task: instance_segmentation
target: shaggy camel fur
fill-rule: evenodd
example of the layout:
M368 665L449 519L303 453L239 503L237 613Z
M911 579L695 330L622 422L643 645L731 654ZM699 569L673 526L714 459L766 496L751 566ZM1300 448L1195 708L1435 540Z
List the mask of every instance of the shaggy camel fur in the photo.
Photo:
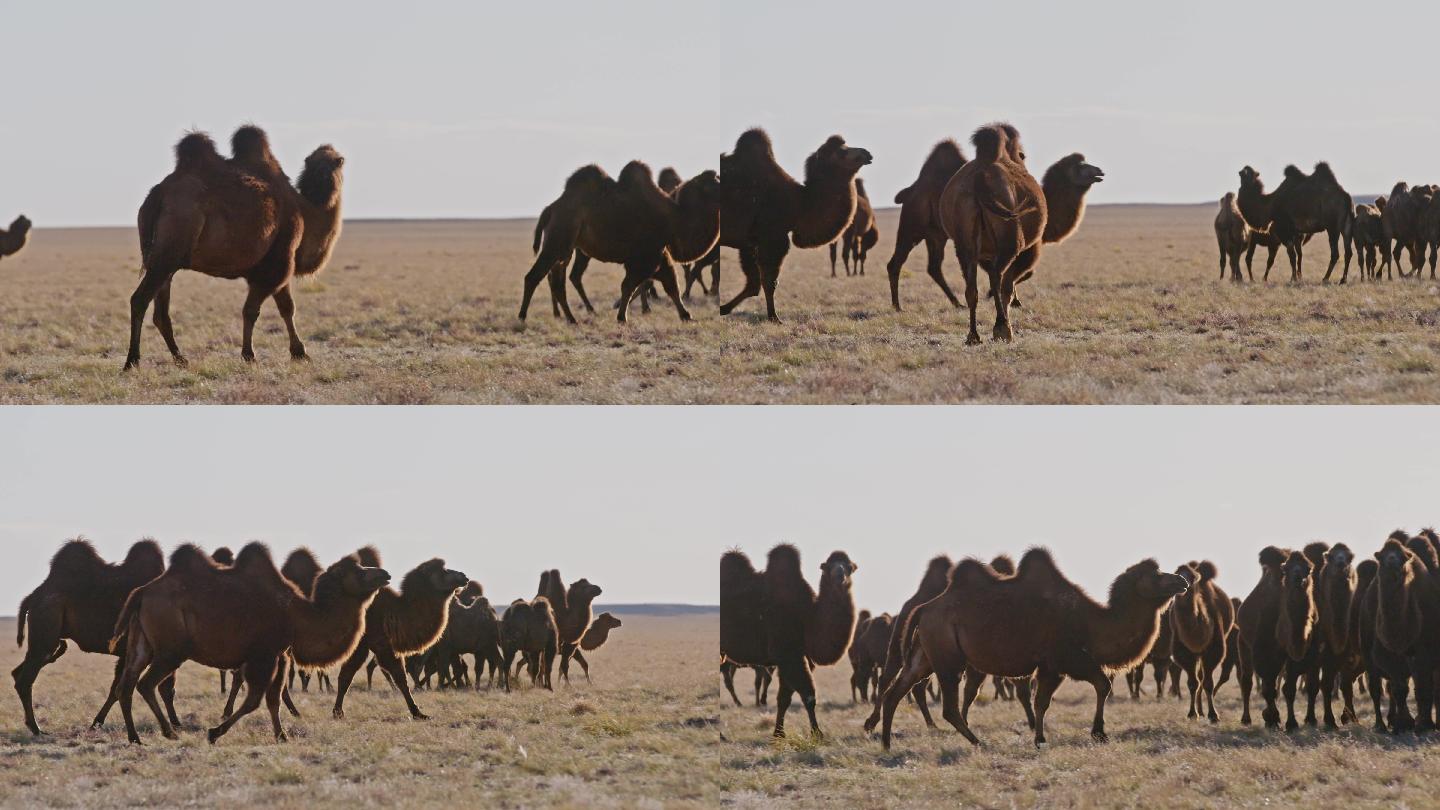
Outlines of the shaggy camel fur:
M415 703L411 694L402 661L403 657L422 652L433 644L444 632L449 614L448 606L455 593L468 584L469 578L461 572L447 569L443 560L435 558L421 564L404 576L399 593L389 587L381 590L367 609L365 633L340 668L333 714L338 719L344 717L344 699L354 677L372 652L404 698L411 715L414 719L428 719ZM378 554L368 547L355 555L358 560L374 559L378 563Z
M1391 693L1391 711L1388 717L1382 708L1382 700L1387 687L1382 670L1385 668L1376 656L1388 657L1376 644L1375 629L1379 602L1374 583L1378 570L1378 562L1372 558L1365 558L1356 565L1356 584L1350 612L1350 642L1359 657L1374 711L1374 731L1384 734L1394 726L1398 711L1403 708L1403 716L1409 719L1409 727L1413 727L1413 720L1404 704L1397 705L1394 699L1393 685Z
M451 601L445 630L442 636L426 653L423 660L424 684L428 684L432 676L438 675L438 686L464 686L466 667L462 656L473 655L475 661L473 685L477 690L480 686L480 678L488 665L492 682L503 666L503 657L500 651L500 627L498 617L478 582L470 581Z
M292 358L303 359L306 352L294 324L294 303L290 288L293 277L317 274L323 269L340 234L343 157L327 144L310 153L296 185L292 187L269 151L263 132L253 127L241 127L232 141L233 160L221 159L212 140L204 133L190 133L176 145L176 169L152 189L139 210L138 225L144 274L131 299L131 331L125 369L136 367L140 360L140 336L146 310L155 302L154 322L177 364L186 363L175 340L169 312L171 277L185 267L214 277L246 280L250 290L243 308L242 359L253 362L252 334L263 302L272 296L287 329Z
M20 214L10 225L8 229L0 229L0 258L18 253L27 243L32 224L26 216Z
M1434 195L1425 187L1411 188L1406 182L1399 182L1393 188L1381 213L1382 243L1385 254L1399 268L1402 252L1409 250L1411 272L1400 271L1401 276L1418 275L1425 252L1425 241L1422 235L1422 217Z
M1220 254L1219 266L1220 270L1220 280L1224 279L1227 260L1232 268L1232 280L1238 283L1244 280L1240 273L1239 262L1241 254L1251 246L1251 231L1240 212L1233 192L1227 192L1221 200L1219 210L1214 222L1214 227ZM1249 280L1253 283L1253 271Z
M1185 578L1162 572L1152 559L1132 565L1112 583L1108 605L1096 603L1061 574L1047 550L1035 548L1024 554L1014 577L1004 577L979 560L965 559L954 568L946 592L916 610L904 630L905 669L885 693L882 742L888 750L893 712L907 691L933 672L938 677L943 700L943 715L970 743L979 745L959 704L959 677L968 668L1015 679L1036 676L1035 745L1045 745L1044 721L1053 693L1066 676L1088 681L1096 691L1096 706L1091 736L1105 741L1104 708L1111 688L1110 673L1131 667L1147 654L1159 630L1159 617L1171 600L1189 587ZM973 701L980 684L966 680L965 705Z
M511 674L517 654L530 669L532 683L553 691L551 676L554 660L559 648L559 635L554 612L549 600L543 596L537 596L533 601L515 600L506 611L501 621L501 642L503 650L502 673L503 687L507 692L511 691Z
M1279 678L1284 674L1287 706L1287 731L1299 728L1294 713L1295 684L1301 673L1310 670L1315 657L1310 638L1315 619L1312 571L1315 567L1303 553L1270 546L1260 551L1261 579L1242 603L1238 616L1244 655L1257 679L1265 705L1262 716L1267 728L1278 728L1281 722L1277 703ZM1243 705L1242 724L1250 724L1250 691L1243 677L1241 687Z
M300 547L288 555L280 570L283 577L296 585L302 593L313 595L314 584L323 570L313 553L307 547ZM318 688L323 692L328 690L333 691L333 686L327 673L323 670L315 673ZM299 669L298 674L301 681L302 691L308 691L311 674L303 669ZM297 670L292 670L287 680L287 689L292 687Z
M52 558L48 575L42 583L22 600L17 612L17 645L25 645L27 624L30 642L19 665L11 672L22 707L25 726L35 735L41 734L33 711L32 688L42 668L58 660L68 649L67 639L74 642L82 652L113 654L109 647L118 615L131 592L164 572L164 559L158 544L148 539L133 544L121 564L106 563L84 537L65 542ZM91 725L98 729L118 696L116 689L125 662L119 658L107 699ZM159 685L170 721L179 723L173 705L174 683L172 678Z
M720 157L723 199L720 245L738 249L746 285L735 297L720 307L720 315L727 315L747 299L764 291L768 320L778 322L774 304L774 292L783 262L791 247L814 248L831 243L841 235L854 216L856 204L855 175L873 160L868 150L848 146L840 135L831 136L805 161L805 183L796 182L775 160L771 142L764 130L752 129L741 134L732 153Z
M1214 673L1226 657L1228 640L1235 623L1234 606L1229 597L1214 581L1217 574L1215 565L1210 560L1182 565L1176 573L1191 583L1190 590L1176 598L1168 614L1174 637L1173 655L1183 671L1187 672L1190 706L1187 717L1193 719L1200 716L1202 697L1207 705L1206 717L1213 723L1219 722L1212 700L1216 687ZM1197 696L1197 682L1202 690Z
M1341 187L1327 162L1316 163L1313 174L1307 175L1291 164L1284 169L1285 179L1273 193L1266 194L1258 172L1248 165L1240 171L1239 207L1248 225L1261 231L1271 231L1285 247L1292 269L1292 282L1302 278L1304 236L1324 230L1329 241L1331 255L1324 281L1329 280L1339 260L1340 243L1344 242L1345 262L1341 283L1346 281L1352 255L1350 238L1353 213L1351 196Z
M568 683L568 668L571 657L583 662L584 658L579 646L593 619L592 601L603 593L601 588L582 578L574 582L563 592L564 602L557 603L552 597L551 602L559 635L559 669L561 677ZM552 588L561 582L558 570L552 570L550 583ZM583 664L587 670L589 664Z
M1392 655L1403 660L1414 683L1417 716L1414 728L1418 733L1434 730L1435 679L1440 657L1440 586L1437 582L1437 563L1434 550L1425 538L1415 537L1406 544L1392 536L1375 555L1379 566L1374 584L1378 605L1375 628L1376 642ZM1386 671L1392 689L1392 700L1399 700L1403 692L1396 686L1403 678L1404 670Z
M1385 247L1383 216L1384 197L1377 199L1375 205L1356 204L1355 209L1355 219L1352 229L1352 240L1357 259L1357 265L1365 279L1378 279L1384 270L1394 268ZM1377 253L1380 260L1377 268Z
M949 238L939 220L937 206L941 193L950 179L967 161L959 146L950 138L936 144L923 164L915 182L895 195L894 202L902 206L896 233L894 251L887 265L889 277L892 305L897 312L901 310L899 295L900 272L911 251L923 241L927 247L927 273L940 288L953 307L959 308L960 303L943 276L942 267L945 245Z
M1319 643L1321 689L1324 708L1324 723L1329 729L1338 727L1332 706L1337 680L1343 699L1340 723L1351 723L1357 720L1353 704L1353 682L1361 674L1363 664L1352 641L1350 623L1357 576L1352 566L1354 554L1345 544L1339 543L1329 549L1316 576L1315 598L1317 611L1316 633Z
M576 323L567 301L563 272L566 260L576 251L593 260L622 264L625 270L616 320L624 324L631 299L652 277L660 281L682 321L691 319L680 298L674 263L696 261L711 251L719 235L721 186L715 171L703 172L668 195L655 184L650 168L641 161L631 161L614 181L596 165L584 166L571 175L560 198L543 209L535 228L533 248L538 256L525 278L520 320L525 320L534 291L548 275L553 298L557 298L568 321ZM594 311L579 279L585 268L578 260L571 276L588 311Z
M894 621L890 614L884 613L869 619L862 628L859 623L849 653L852 664L852 703L854 699L854 693L858 691L860 701L869 701L871 692L878 679L878 671L883 665Z
M756 666L751 668L755 671L754 683L755 695L755 706L768 706L767 694L774 672L774 667ZM741 665L728 661L722 661L720 668L725 686L736 706L742 705L734 689L734 677Z
M1164 699L1167 677L1170 684L1170 696L1181 698L1179 687L1181 669L1173 658L1174 636L1170 621L1170 608L1161 617L1160 631L1149 653L1139 664L1126 675L1133 699L1138 699L1142 693L1144 678L1144 668L1147 663L1151 665L1156 688L1157 701Z
M879 231L875 221L875 215L862 180L856 177L855 186L857 196L855 212L849 224L837 240L830 243L829 248L832 278L836 277L837 248L841 254L847 277L854 275L864 276L864 262L869 250L878 242ZM852 258L854 262L854 267L852 272Z
M757 573L744 553L734 549L721 558L721 658L743 665L776 666L779 674L774 737L784 737L784 719L793 694L798 692L808 715L812 736L822 736L816 717L816 697L811 667L834 665L846 655L857 618L851 588L851 578L857 567L843 551L832 552L820 567L822 572L818 594L803 577L799 551L790 544L779 544L769 552L766 569Z
M125 669L120 687L120 704L131 743L141 743L133 722L132 701L137 685L167 738L176 739L175 731L155 700L155 687L188 659L210 667L242 671L249 692L239 710L207 733L212 744L265 698L277 741L286 739L277 712L286 667L291 656L305 666L325 666L342 659L354 649L365 630L365 609L390 577L383 569L362 567L354 558L346 558L327 569L316 584L313 600L280 575L264 545L252 542L241 549L233 566L220 567L194 545L183 545L172 554L167 572L131 593L114 628L113 648L124 648Z
M904 604L894 619L885 654L881 674L875 686L872 711L864 722L864 729L869 734L879 722L882 711L882 695L898 675L904 664L902 652L902 631L915 609L943 593L947 585L953 564L948 556L940 555L930 560L915 593ZM928 728L936 728L926 703L924 685L918 683L911 695Z
M978 270L983 264L990 279L992 296L996 303L996 320L992 333L993 340L1008 342L1014 338L1009 313L1017 285L1032 276L1043 244L1061 242L1077 229L1083 216L1085 195L1094 184L1103 181L1104 171L1085 162L1078 152L1061 159L1047 170L1043 183L1036 181L1016 155L1024 155L1013 126L994 124L979 128L971 138L977 150L976 159L963 166L947 183L939 200L939 217L947 235L952 240L964 274L970 323L967 345L981 343L976 323L978 299Z

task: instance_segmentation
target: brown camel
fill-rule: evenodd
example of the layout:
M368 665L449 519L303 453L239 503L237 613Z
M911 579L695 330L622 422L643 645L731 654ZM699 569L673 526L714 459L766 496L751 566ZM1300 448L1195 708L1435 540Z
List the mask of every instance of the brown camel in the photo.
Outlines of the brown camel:
M774 293L782 264L791 247L814 248L831 243L842 234L854 215L856 204L855 175L873 160L868 150L850 146L838 135L831 136L805 161L805 183L798 182L777 164L769 136L761 129L751 129L739 135L733 152L720 158L723 198L720 245L738 249L745 287L718 310L726 316L742 302L764 291L767 319L778 322L774 304Z
M1339 183L1327 162L1316 163L1313 174L1307 175L1292 164L1284 169L1285 178L1273 193L1266 194L1258 172L1246 165L1240 172L1240 187L1237 200L1244 219L1254 229L1273 232L1286 249L1292 270L1292 282L1302 278L1304 236L1324 231L1330 243L1330 260L1324 280L1328 282L1339 259L1340 243L1344 242L1345 264L1340 283L1345 283L1352 255L1351 250L1352 199Z
M850 222L837 240L830 243L829 248L832 278L836 277L837 248L841 254L847 276L864 275L864 261L868 252L878 241L879 231L876 225L874 211L864 187L863 180L855 178L855 188L857 197L855 212ZM855 266L852 272L852 258Z
M431 677L437 674L439 686L464 686L466 667L463 660L463 655L474 655L474 688L479 689L481 676L488 665L492 684L503 666L503 658L500 651L500 627L498 618L479 582L471 581L455 595L448 607L448 618L445 630L441 637L425 654L423 663L424 679L420 685L427 685Z
M560 638L559 655L559 673L568 684L568 662L573 658L580 662L588 671L588 664L584 664L584 657L580 650L580 643L593 620L592 601L602 593L601 588L582 578L570 584L564 593L563 608L557 608L555 602L551 601ZM552 583L558 584L560 580L558 571L551 570Z
M1405 669L1382 667L1390 685L1393 701L1403 700L1405 675L1414 679L1417 718L1413 729L1418 733L1434 730L1434 712L1435 682L1440 654L1440 584L1436 584L1439 566L1434 549L1425 537L1415 537L1404 543L1393 535L1374 556L1379 565L1374 582L1378 608L1375 619L1375 638L1377 645L1405 664Z
M703 257L715 246L719 233L721 185L714 170L703 172L668 195L656 185L649 166L634 160L623 168L615 181L596 165L584 166L571 175L560 198L545 208L536 224L533 247L538 257L526 277L519 319L525 320L531 299L541 280L549 276L552 295L558 300L568 321L575 322L567 301L563 275L564 265L573 251L598 261L622 264L626 269L616 319L624 324L631 298L652 278L658 279L674 304L681 320L691 319L680 298L674 263L690 263ZM594 311L580 281L585 265L577 261L571 277L588 311Z
M1433 281L1436 277L1437 256L1440 252L1440 186L1430 185L1429 201L1420 215L1420 233L1422 246L1428 247L1429 254L1430 277Z
M1250 682L1254 676L1249 670L1247 661L1242 659L1239 628L1237 622L1232 625L1226 641L1226 654L1221 666L1221 671L1215 685L1217 690L1227 682L1234 672L1239 678ZM1238 616L1238 611L1242 601L1238 598L1230 597L1234 616Z
M1383 209L1386 198L1380 197L1374 205L1357 204L1354 211L1355 219L1352 229L1352 239L1359 269L1364 279L1378 279L1384 269L1393 267L1388 253L1385 249L1383 222ZM1381 261L1377 264L1377 253Z
M582 638L580 648L587 652L596 650L605 644L608 640L610 631L622 626L621 620L609 612L603 612L596 616L590 627ZM586 670L588 679L588 667Z
M291 186L272 157L262 131L242 126L231 143L236 158L228 162L219 155L213 142L204 132L187 134L176 147L176 169L152 189L139 210L138 225L144 273L131 299L131 328L126 370L139 365L140 336L146 310L155 302L154 322L177 364L186 363L175 340L169 310L171 277L185 267L214 277L246 280L250 290L243 308L242 359L253 362L252 334L263 302L272 296L288 332L292 358L303 359L306 351L294 325L294 304L290 288L293 277L317 274L325 267L340 231L343 157L327 144L310 153L295 187Z
M0 258L18 253L27 243L32 224L26 216L20 214L10 225L8 229L0 229Z
M766 666L753 666L754 678L755 706L762 706L768 705L768 690L774 674L774 667ZM728 660L722 660L720 668L724 684L736 706L742 705L734 689L734 678L735 674L741 666Z
M870 610L861 610L858 614L847 653L852 669L850 680L852 703L857 703L856 696L858 692L863 701L871 675L869 663L861 657L861 651L858 646L859 640L865 631L872 618Z
M338 719L344 717L343 702L354 676L372 652L404 698L413 719L428 719L415 703L411 694L402 661L403 657L425 651L443 634L449 615L448 605L455 593L468 584L469 578L459 571L447 569L443 560L435 558L421 564L403 577L399 593L390 587L380 590L366 612L365 633L340 668L333 714ZM361 562L372 560L378 563L380 558L373 548L367 547L353 555Z
M314 585L323 570L313 553L307 547L300 547L288 555L280 570L282 575L303 593L313 596ZM323 692L328 690L333 691L329 676L325 671L315 672L318 688ZM312 675L304 669L299 669L298 674L301 681L302 691L308 691L308 685ZM292 685L297 671L293 670L288 675L287 689Z
M208 740L213 743L265 698L277 741L286 739L277 710L286 667L291 656L303 666L327 666L350 654L365 631L367 606L390 578L383 569L362 567L354 558L346 558L327 569L316 584L314 598L308 597L280 575L264 545L252 542L241 549L232 567L219 566L194 545L183 545L172 554L167 572L131 593L115 625L112 648L124 650L125 665L119 699L130 742L141 743L133 722L132 701L136 686L158 720L163 736L174 740L177 734L155 700L155 688L188 659L210 667L242 671L249 691L237 712L209 731Z
M1111 688L1110 673L1127 669L1145 657L1158 634L1160 616L1170 601L1189 587L1185 578L1162 572L1152 559L1133 565L1113 581L1107 606L1097 603L1061 574L1047 550L1034 548L1025 553L1013 578L997 574L990 566L970 558L956 565L945 593L916 610L904 630L904 669L884 695L882 742L889 749L892 713L907 691L933 672L940 682L944 716L970 743L978 745L959 703L959 677L968 668L1003 677L1024 678L1036 675L1035 714L1035 744L1045 745L1044 721L1053 693L1066 676L1090 682L1097 693L1092 738L1105 741L1104 708ZM966 680L965 705L973 701L980 684Z
M967 161L959 146L950 138L936 144L923 164L915 182L895 195L894 202L902 206L896 233L894 252L887 265L889 277L892 305L897 312L901 310L899 298L899 281L901 269L912 250L923 241L927 247L927 273L940 288L952 305L958 309L960 303L943 276L942 267L945 244L949 239L938 217L938 200L948 181Z
M1251 246L1251 236L1250 229L1240 212L1233 192L1227 192L1221 200L1219 210L1214 222L1214 227L1220 254L1220 280L1224 279L1227 260L1232 268L1232 281L1241 283L1244 279L1240 274L1239 260L1242 253ZM1249 280L1253 283L1253 271Z
M721 558L721 657L740 665L777 666L779 675L774 736L784 737L784 720L793 693L798 693L808 714L812 736L822 736L815 714L816 698L811 667L832 665L844 658L853 635L856 613L850 582L857 567L843 551L832 552L820 567L822 572L818 594L803 578L799 551L791 544L779 544L770 550L765 571L757 573L744 553L733 549Z
M852 685L862 702L873 700L870 696L878 680L878 672L883 665L891 633L893 629L894 619L889 613L883 613L878 616L872 616L862 629L857 623L857 630L849 652L853 668Z
M1395 685L1388 683L1392 709L1388 715L1382 708L1382 701L1387 685L1383 672L1382 659L1393 658L1376 643L1375 632L1379 606L1378 592L1373 585L1380 566L1374 558L1365 558L1356 565L1356 584L1350 612L1350 642L1360 658L1374 712L1374 731L1384 733L1396 727L1398 719L1404 729L1413 728L1413 718L1404 702L1395 700ZM1402 660L1386 662L1403 666ZM1408 679L1407 675L1404 694L1408 694Z
M531 601L514 600L501 619L501 642L503 650L502 677L504 691L511 692L511 671L517 655L529 666L532 683L553 692L551 673L559 645L559 634L552 606L546 597L538 596Z
M1382 248L1388 259L1393 259L1395 266L1400 267L1400 259L1403 251L1409 250L1411 273L1400 270L1401 277L1419 274L1425 251L1425 241L1422 234L1422 218L1433 195L1427 187L1419 186L1412 189L1406 182L1399 182L1393 187L1381 216L1382 238Z
M1144 678L1144 668L1147 663L1151 665L1156 688L1157 701L1164 700L1167 678L1170 684L1170 693L1172 697L1180 698L1179 684L1181 671L1179 666L1173 659L1174 636L1170 621L1170 611L1174 608L1169 608L1162 614L1159 633L1147 656L1127 674L1127 680L1133 700L1141 697Z
M58 660L68 649L67 639L74 642L82 652L112 654L109 644L117 619L130 592L164 572L164 559L158 544L148 539L133 544L122 563L114 564L103 561L88 540L77 538L64 543L52 558L49 573L43 582L21 601L17 614L17 646L25 644L27 623L31 633L24 657L11 674L22 706L25 726L35 735L41 734L33 711L32 688L42 668ZM116 662L115 674L105 703L91 725L98 729L118 696L116 692L124 662L123 657ZM174 679L160 683L160 690L171 722L179 722L173 707Z
M1326 552L1323 564L1316 575L1315 597L1317 613L1316 633L1319 641L1320 673L1325 726L1332 729L1338 727L1332 706L1337 680L1343 699L1340 723L1351 723L1357 720L1353 704L1353 682L1362 672L1363 663L1352 641L1350 623L1357 576L1352 566L1354 554L1344 543L1337 543Z
M1242 603L1237 619L1241 631L1242 653L1259 685L1265 705L1262 716L1267 728L1279 728L1280 718L1277 704L1279 678L1284 675L1287 706L1287 731L1299 728L1294 713L1295 686L1300 674L1310 671L1317 657L1311 642L1315 616L1312 573L1315 566L1304 553L1268 546L1260 552L1261 579ZM1243 708L1241 724L1250 724L1250 691L1242 677L1241 685Z
M1206 715L1211 723L1218 723L1218 715L1214 709L1215 671L1226 658L1228 640L1235 623L1235 608L1229 597L1214 581L1217 575L1216 567L1210 560L1182 565L1176 573L1191 582L1191 587L1175 600L1169 612L1170 621L1175 640L1173 652L1176 661L1187 674L1190 703L1187 717L1193 719L1200 716L1201 698L1207 703ZM1197 696L1197 683L1201 689Z
M875 686L872 711L864 722L864 729L869 734L879 722L882 711L882 695L899 674L904 662L902 652L902 629L906 626L913 611L921 605L940 595L946 588L953 564L948 556L940 555L930 560L915 593L905 602L893 621L880 676ZM912 693L912 697L928 728L935 728L925 698L924 684L917 684Z
M1104 171L1087 163L1080 153L1071 154L1052 165L1039 183L1026 169L1017 132L1006 123L983 126L971 137L977 151L976 159L963 166L946 184L939 201L940 221L953 243L965 275L967 304L971 318L967 345L981 343L976 323L978 299L978 268L985 266L997 307L992 339L1007 342L1014 338L1009 313L1017 285L1032 276L1043 244L1061 242L1077 229L1084 215L1086 193L1095 184L1103 181Z

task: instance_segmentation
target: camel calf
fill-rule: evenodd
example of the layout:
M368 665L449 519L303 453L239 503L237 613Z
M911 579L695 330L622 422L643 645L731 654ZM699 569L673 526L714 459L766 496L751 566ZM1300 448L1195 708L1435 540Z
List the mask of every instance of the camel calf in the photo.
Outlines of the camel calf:
M1224 280L1226 263L1229 262L1232 270L1232 280L1238 283L1243 281L1239 266L1240 255L1250 246L1250 230L1239 210L1234 192L1229 192L1221 199L1219 211L1214 222L1214 227L1220 254L1220 279ZM1250 275L1250 281L1253 282L1253 271Z

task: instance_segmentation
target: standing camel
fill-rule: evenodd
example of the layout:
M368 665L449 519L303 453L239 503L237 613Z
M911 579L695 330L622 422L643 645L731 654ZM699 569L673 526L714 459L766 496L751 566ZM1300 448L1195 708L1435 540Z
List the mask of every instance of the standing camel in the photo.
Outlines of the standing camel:
M307 357L294 323L294 304L290 288L293 277L317 274L325 267L339 235L343 157L327 144L310 153L295 188L289 184L272 159L246 160L245 155L268 154L263 132L251 126L237 131L232 147L238 159L223 160L209 136L199 132L186 135L176 146L176 169L150 191L139 211L138 227L144 273L131 299L130 342L124 369L136 368L140 360L140 336L146 311L154 301L154 322L176 363L184 365L186 361L175 340L169 311L171 279L178 270L188 268L214 277L246 280L250 290L243 308L242 359L255 360L251 337L263 303L272 296L288 332L292 359ZM274 166L268 171L256 171L255 166Z
M1216 684L1214 678L1215 670L1226 658L1228 640L1235 621L1234 606L1229 597L1214 581L1217 574L1215 565L1209 561L1182 565L1177 573L1191 583L1191 588L1176 598L1168 613L1174 637L1173 656L1187 674L1190 705L1187 718L1199 718L1202 698L1208 706L1206 714L1211 723L1219 722L1213 699ZM1197 696L1197 682L1202 690Z
M32 226L31 222L25 215L19 215L10 225L8 229L0 229L0 258L16 254L26 246Z
M1270 546L1260 551L1261 579L1243 602L1237 616L1245 660L1249 662L1265 703L1262 716L1267 728L1279 728L1280 716L1277 704L1279 679L1284 674L1288 716L1286 730L1299 728L1294 713L1295 684L1301 672L1307 671L1314 658L1311 642L1315 615L1312 574L1313 566L1303 553ZM1243 709L1241 724L1250 724L1250 695L1246 680L1241 677Z
M793 693L798 693L808 715L812 736L822 736L816 717L816 696L811 667L833 665L844 657L853 634L856 615L850 580L857 567L843 551L833 552L821 566L822 575L818 594L804 579L798 549L787 543L772 548L764 572L756 572L746 555L737 550L727 552L721 559L721 657L737 664L755 666L777 666L779 676L774 737L784 737L784 721Z
M864 722L864 729L869 734L879 722L882 711L882 695L899 674L903 666L902 641L903 631L915 609L939 595L946 589L953 563L947 555L939 555L930 560L915 593L902 606L892 623L880 676L875 686L872 711ZM912 697L928 728L936 727L927 707L924 683L917 684L912 691Z
M1385 673L1390 683L1392 700L1403 700L1403 683L1405 673L1414 679L1417 718L1414 727L1417 734L1435 729L1435 686L1437 671L1440 666L1440 586L1437 582L1437 562L1434 550L1425 538L1415 537L1403 543L1393 535L1374 556L1379 565L1374 582L1378 605L1375 621L1375 642L1396 659L1403 659L1404 667L1391 668ZM1379 687L1372 681L1372 690Z
M1339 260L1340 243L1344 242L1345 264L1340 284L1346 283L1351 257L1352 199L1339 183L1327 162L1316 163L1313 174L1307 175L1292 164L1284 169L1285 178L1273 193L1266 194L1258 172L1249 166L1242 167L1237 202L1246 222L1251 228L1271 232L1285 246L1292 270L1292 283L1302 279L1303 247L1307 235L1324 231L1330 244L1330 260L1324 280L1328 282Z
M953 307L959 308L960 303L943 276L942 269L944 250L948 237L938 217L937 205L941 193L950 179L967 161L959 146L950 138L936 144L922 165L916 181L895 195L894 202L901 206L893 253L887 265L893 309L900 312L899 285L900 272L911 251L922 242L927 246L927 273L940 288Z
M1232 280L1238 283L1244 280L1240 273L1239 262L1240 256L1251 244L1251 236L1250 229L1240 212L1233 192L1227 192L1221 200L1219 211L1214 222L1214 227L1220 254L1220 280L1224 279L1227 260L1232 270ZM1253 272L1250 272L1250 281L1253 282Z
M764 291L768 320L778 322L773 296L782 264L791 247L814 248L833 242L852 220L856 206L855 175L873 160L869 150L848 146L838 134L830 137L805 161L805 183L796 182L775 160L771 142L764 130L752 129L741 134L732 153L721 157L722 203L720 246L738 249L746 286L718 311L726 316L744 301Z
M1337 681L1343 700L1340 723L1354 723L1357 719L1353 704L1353 683L1362 671L1362 662L1352 639L1350 623L1357 576L1352 566L1354 554L1344 543L1337 543L1326 552L1324 562L1316 576L1315 596L1317 611L1317 633L1319 644L1321 689L1324 708L1324 723L1328 729L1338 727L1332 706Z
M1354 211L1355 217L1352 229L1352 238L1358 267L1362 272L1362 279L1378 279L1383 270L1392 267L1389 255L1384 248L1383 211L1387 200L1382 195L1373 205L1357 204ZM1381 260L1377 269L1377 253Z
M857 198L855 212L850 222L837 241L830 243L829 249L832 278L836 277L836 259L838 246L847 276L858 275L864 276L864 262L869 250L877 243L879 232L875 220L875 215L862 180L856 177L855 184ZM855 263L852 271L852 258Z

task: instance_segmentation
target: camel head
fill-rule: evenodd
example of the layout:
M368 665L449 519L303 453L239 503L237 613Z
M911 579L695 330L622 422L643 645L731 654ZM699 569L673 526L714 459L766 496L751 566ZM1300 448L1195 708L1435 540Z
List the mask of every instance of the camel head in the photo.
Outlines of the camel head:
M1307 604L1313 596L1312 585L1312 579L1313 565L1302 552L1292 551L1286 559L1281 568L1281 583L1287 599L1303 599Z
M466 608L470 608L474 606L477 601L483 597L483 586L478 582L470 580L462 590L455 594L454 600Z
M1197 563L1193 562L1188 562L1177 567L1175 574L1185 579L1189 587L1193 587L1198 582L1200 578L1196 568Z
M12 235L24 235L28 233L32 226L31 220L22 214L15 219L11 224L8 230Z
M1173 598L1186 592L1191 586L1190 580L1181 575L1162 572L1154 559L1147 559L1129 568L1111 585L1111 601L1113 605L1118 595L1127 588L1147 603L1161 605Z
M297 181L297 189L301 195L313 204L325 208L338 206L343 182L343 173L344 157L330 145L326 144L319 147L306 158L304 167Z
M1241 189L1252 188L1263 192L1264 185L1258 172L1247 164L1239 173Z
M434 558L422 564L407 575L402 583L402 591L414 584L420 584L426 589L436 593L453 593L467 586L470 580L464 573L446 568L444 559Z
M1348 578L1351 573L1354 556L1353 552L1343 543L1338 543L1327 551L1325 558L1325 564L1324 569L1327 576L1338 576Z
M822 572L822 581L828 580L833 584L847 588L851 585L851 577L854 571L858 570L858 565L854 564L844 551L834 551L820 567Z
M582 601L587 599L592 601L602 593L602 588L591 583L586 579L583 578L571 584L567 593L567 600L573 602Z
M1402 588L1414 578L1415 566L1411 563L1418 563L1418 559L1402 542L1392 536L1374 556L1378 564L1377 579L1389 588Z
M1376 209L1383 212L1388 201L1386 195L1378 195L1374 203Z
M595 618L593 625L598 627L612 629L622 626L622 622L611 613L605 612Z
M833 135L814 153L807 160L805 166L805 175L807 179L826 177L842 178L848 181L865 166L870 164L873 158L870 152L862 148L848 146L841 136Z
M315 583L315 593L318 601L321 594L341 593L359 599L367 599L390 582L390 574L382 568L363 566L353 555L345 557L333 564L322 573Z
M659 172L657 180L657 184L660 189L668 194L681 185L682 179L676 170L672 167L665 167Z
M1105 175L1104 171L1098 167L1086 162L1083 154L1073 153L1065 158L1059 163L1063 166L1064 176L1067 181L1078 189L1087 190L1095 184L1103 182Z

